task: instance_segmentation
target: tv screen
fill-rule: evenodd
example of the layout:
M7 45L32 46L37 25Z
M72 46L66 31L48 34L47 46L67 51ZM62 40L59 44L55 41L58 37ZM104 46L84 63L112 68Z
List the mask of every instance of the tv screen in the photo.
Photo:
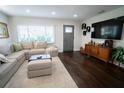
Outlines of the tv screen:
M91 38L107 39L111 39L120 40L121 38L123 27L123 21L122 20L114 19L110 19L112 20L108 20L106 21L93 24L91 25L94 27L94 31L91 36Z

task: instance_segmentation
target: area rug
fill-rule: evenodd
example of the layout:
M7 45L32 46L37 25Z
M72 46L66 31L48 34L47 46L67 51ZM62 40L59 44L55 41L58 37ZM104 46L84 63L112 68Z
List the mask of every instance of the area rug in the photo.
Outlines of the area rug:
M52 75L38 77L34 78L28 79L27 74L27 67L28 61L25 61L14 75L6 85L5 87L8 88L77 88L77 86L75 82L72 78L68 72L59 58L60 57L55 57L51 60L53 60L52 67Z

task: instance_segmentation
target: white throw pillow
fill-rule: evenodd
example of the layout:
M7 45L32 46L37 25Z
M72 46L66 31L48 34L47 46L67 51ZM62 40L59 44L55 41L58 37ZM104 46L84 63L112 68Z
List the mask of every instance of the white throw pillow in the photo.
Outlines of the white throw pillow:
M9 62L7 58L2 54L0 54L0 61L3 62Z

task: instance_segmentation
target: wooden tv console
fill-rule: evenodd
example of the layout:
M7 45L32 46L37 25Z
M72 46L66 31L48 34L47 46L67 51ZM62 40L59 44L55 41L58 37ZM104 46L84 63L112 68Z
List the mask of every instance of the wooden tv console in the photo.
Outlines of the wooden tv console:
M85 52L86 54L97 58L107 63L108 61L109 63L111 55L112 49L113 48L104 47L96 45L88 44L86 44L85 47Z

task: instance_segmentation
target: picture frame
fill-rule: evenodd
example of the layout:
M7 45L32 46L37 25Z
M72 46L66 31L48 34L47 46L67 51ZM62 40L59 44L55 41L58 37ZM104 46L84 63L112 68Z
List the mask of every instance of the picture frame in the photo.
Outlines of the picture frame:
M87 32L90 32L91 29L90 26L87 26L86 28Z
M83 36L86 36L86 31L83 31Z
M7 24L2 22L0 22L0 39L3 38L8 38L9 36L8 27L7 29Z
M83 23L82 26L82 30L85 29L86 29L86 23Z

